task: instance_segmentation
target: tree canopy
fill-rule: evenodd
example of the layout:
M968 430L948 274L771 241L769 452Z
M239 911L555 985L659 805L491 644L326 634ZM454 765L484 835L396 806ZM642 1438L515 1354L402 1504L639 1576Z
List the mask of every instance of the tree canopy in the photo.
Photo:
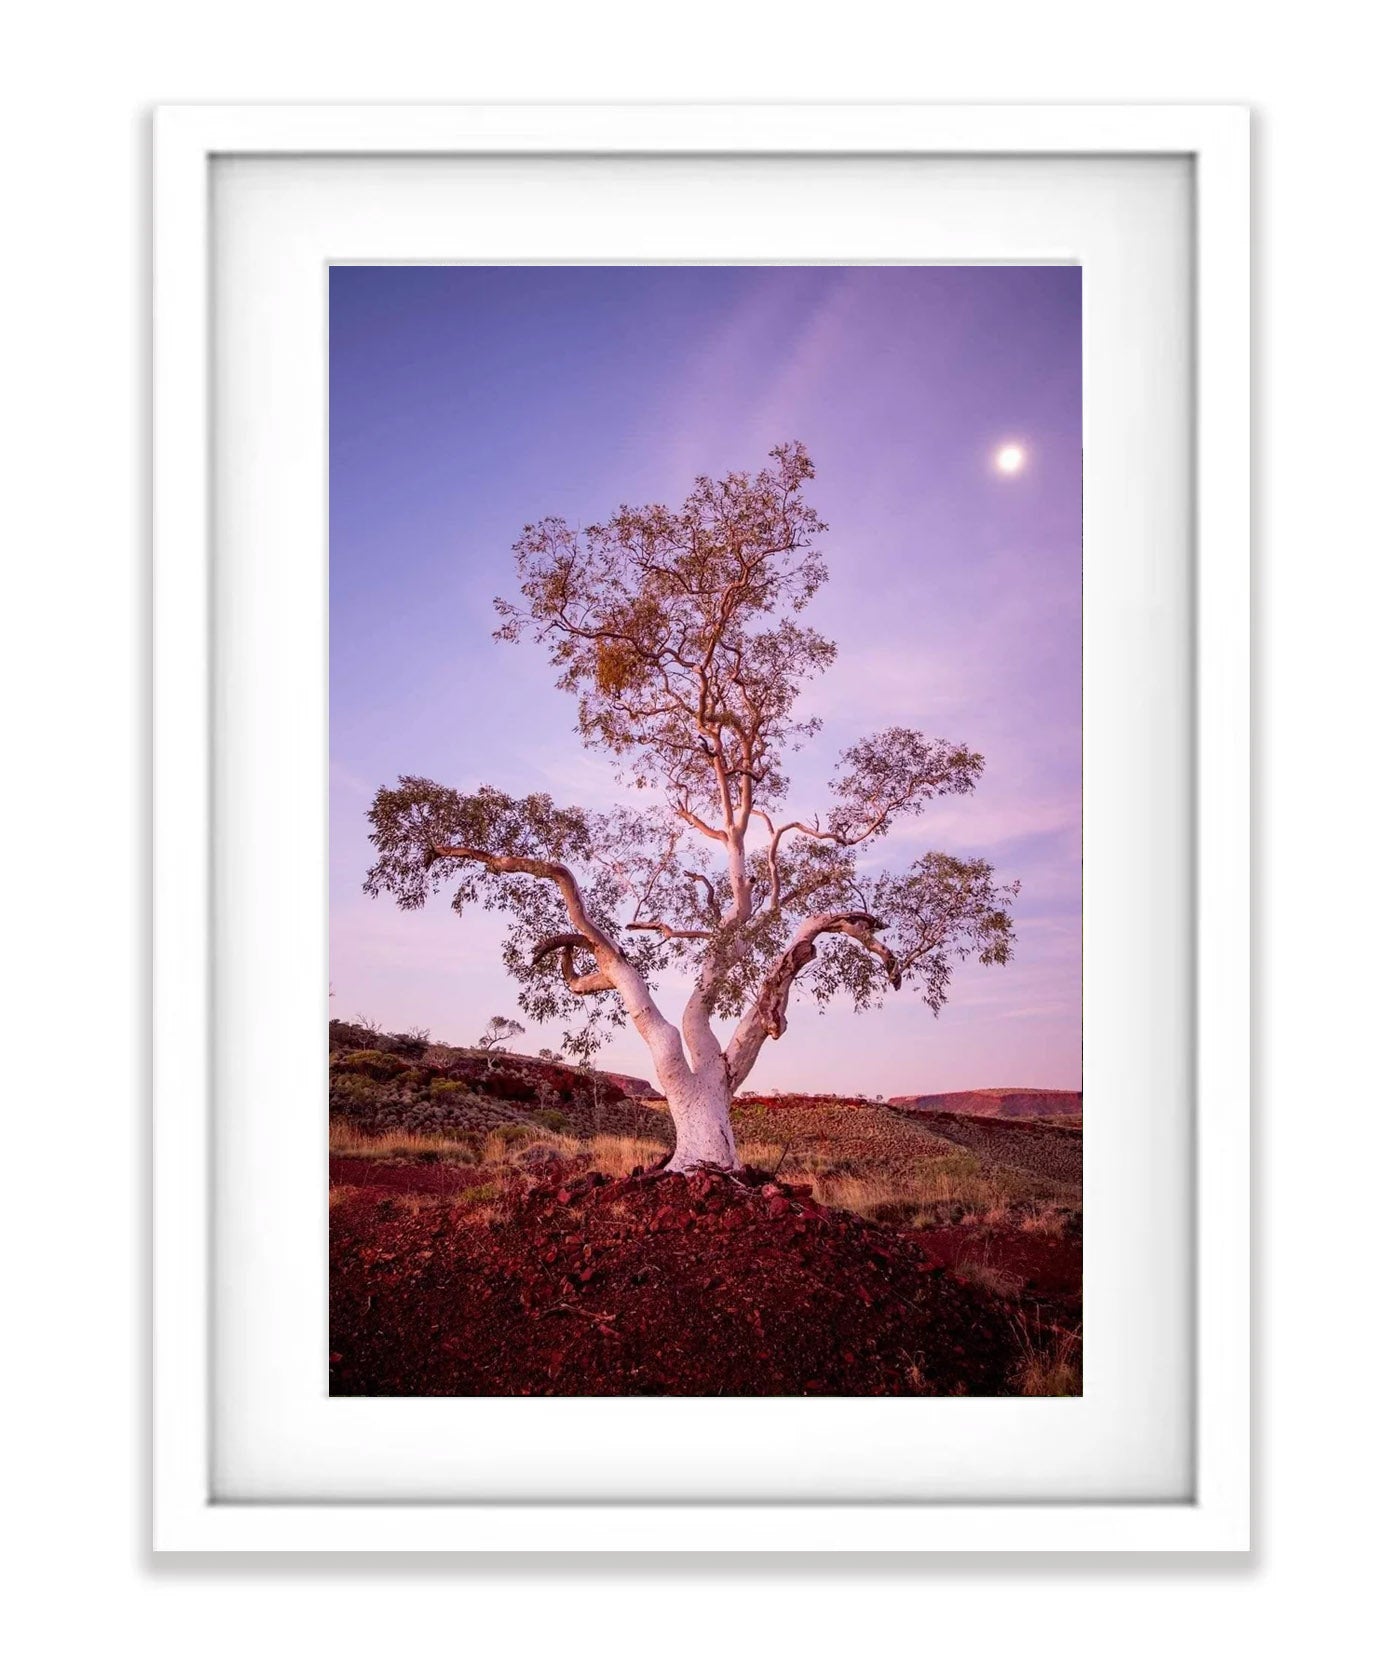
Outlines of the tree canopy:
M1006 963L1014 942L1010 908L1019 883L998 883L989 861L933 850L897 868L880 861L880 843L897 823L944 797L973 793L984 768L980 753L895 722L838 752L825 813L788 814L784 755L822 727L801 705L804 686L836 658L836 645L803 617L828 572L815 544L825 527L805 498L814 467L800 443L776 447L763 470L700 478L679 508L622 506L604 523L577 528L556 517L526 527L515 547L519 596L498 601L501 640L532 639L546 648L560 688L577 698L577 731L585 746L609 756L643 802L595 812L485 786L464 793L412 775L380 790L369 813L377 857L365 885L411 909L443 889L458 912L478 902L508 914L504 959L530 1019L567 1018L566 1050L585 1055L629 1016L654 1049L684 1047L691 1070L718 1056L729 1092L746 1079L765 1040L782 1035L796 990L823 1006L842 994L860 1011L906 986L937 1013L959 960ZM662 1020L647 981L666 966L681 966L694 982L679 1030ZM721 1052L713 1021L736 1023Z

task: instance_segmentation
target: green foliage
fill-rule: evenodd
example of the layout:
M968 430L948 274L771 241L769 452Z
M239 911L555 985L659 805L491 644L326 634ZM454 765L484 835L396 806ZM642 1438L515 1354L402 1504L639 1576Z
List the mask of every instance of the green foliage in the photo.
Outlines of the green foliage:
M581 741L611 757L633 787L656 790L654 806L588 812L538 793L516 796L487 785L465 793L413 775L380 789L368 814L376 857L364 887L413 910L444 889L457 913L477 904L506 917L502 956L528 1021L564 1020L563 1052L586 1063L627 1016L620 991L598 984L625 962L644 984L672 964L689 970L707 1017L744 1018L733 1078L743 1080L761 1043L785 1030L788 994L803 989L821 1008L841 994L861 1011L906 985L937 1013L958 962L1006 963L1014 946L1010 909L1020 883L999 884L989 862L931 851L909 862L871 867L871 849L938 798L972 794L984 769L980 752L894 723L839 752L826 817L783 819L784 758L821 728L799 705L805 686L833 663L837 647L802 618L828 573L815 544L825 527L805 498L815 467L799 442L774 448L762 470L699 478L678 508L621 506L606 522L575 528L554 517L526 526L514 549L520 599L497 602L503 641L530 636L547 650L559 687L575 697ZM496 1016L481 1044L492 1049L524 1030L519 1022Z
M407 1071L404 1062L397 1057L379 1050L357 1050L347 1053L343 1059L344 1069L369 1079L386 1082Z
M373 1079L351 1074L332 1073L330 1080L329 1104L331 1112L358 1119L372 1117L377 1114L384 1100L381 1088Z
M582 740L626 761L635 785L658 787L716 823L721 815L712 761L727 721L748 733L758 749L751 772L763 779L766 798L779 798L786 787L779 756L784 745L813 733L817 722L792 715L801 687L835 658L835 644L797 621L828 573L814 542L826 527L803 497L815 468L801 443L774 448L763 470L700 478L679 508L622 506L607 522L574 529L556 517L526 526L514 549L523 601L497 600L501 640L516 641L526 630L548 647L560 687L576 696Z

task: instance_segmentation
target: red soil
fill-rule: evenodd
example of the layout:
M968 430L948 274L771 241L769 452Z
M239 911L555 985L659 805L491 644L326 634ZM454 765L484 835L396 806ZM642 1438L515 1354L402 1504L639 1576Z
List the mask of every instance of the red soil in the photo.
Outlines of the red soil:
M758 1395L993 1394L1010 1392L1019 1346L1008 1311L978 1290L954 1280L940 1251L811 1201L810 1189L750 1171L732 1178L706 1174L520 1181L501 1203L487 1208L445 1200L417 1206L387 1196L381 1175L452 1169L366 1168L358 1185L341 1162L337 1178L349 1188L331 1208L331 1394L336 1395Z
M492 1176L482 1169L439 1163L397 1163L351 1157L334 1156L330 1161L330 1186L371 1187L390 1192L450 1196L487 1181Z
M955 1278L964 1266L988 1266L1006 1274L1021 1286L1016 1297L1023 1306L1052 1308L1056 1321L1077 1323L1081 1315L1082 1241L1077 1237L1058 1237L985 1228L943 1227L914 1230L906 1235L930 1259L946 1267Z

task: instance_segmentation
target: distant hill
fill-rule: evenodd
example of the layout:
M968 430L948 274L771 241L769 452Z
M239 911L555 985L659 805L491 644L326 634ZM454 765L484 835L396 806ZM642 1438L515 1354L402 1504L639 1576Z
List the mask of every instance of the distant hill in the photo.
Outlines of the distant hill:
M914 1095L894 1096L887 1099L891 1105L924 1112L945 1113L992 1119L1037 1119L1082 1117L1082 1092L1031 1088L988 1088L977 1090Z
M643 1078L623 1074L599 1068L599 1076L610 1080L627 1095L639 1100L661 1100L662 1094Z

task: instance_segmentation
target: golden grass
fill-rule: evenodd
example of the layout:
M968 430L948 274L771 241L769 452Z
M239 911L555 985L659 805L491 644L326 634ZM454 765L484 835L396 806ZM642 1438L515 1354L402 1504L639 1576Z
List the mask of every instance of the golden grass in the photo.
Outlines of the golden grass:
M481 1166L489 1168L500 1168L510 1166L518 1155L537 1144L545 1144L562 1155L567 1152L559 1147L560 1143L568 1140L558 1140L544 1129L517 1125L508 1125L491 1130L482 1141L479 1158Z
M615 1177L628 1176L636 1166L648 1170L658 1165L665 1159L668 1152L665 1146L653 1141L625 1135L601 1134L585 1142L585 1152L589 1157L593 1169Z
M1065 1234L1068 1222L1065 1213L1052 1207L1037 1210L1022 1217L1017 1227L1021 1233L1039 1235L1056 1239L1062 1238Z
M332 1122L330 1129L330 1153L335 1156L384 1161L394 1160L480 1167L488 1171L503 1171L514 1166L528 1150L541 1145L579 1170L596 1170L615 1177L626 1176L635 1168L651 1169L665 1159L666 1149L655 1141L626 1134L600 1134L590 1137L574 1137L524 1123L498 1127L477 1138L459 1139L399 1130L370 1133L347 1123Z
M417 1214L436 1211L442 1206L442 1200L439 1196L422 1192L396 1192L389 1198L398 1214Z
M736 1109L736 1130L744 1163L812 1185L816 1200L872 1220L907 1227L959 1225L971 1229L1012 1229L1059 1238L1066 1230L1066 1213L1046 1198L1046 1187L1031 1175L1011 1167L982 1162L971 1150L932 1137L892 1110L854 1110L815 1103L800 1109ZM479 1167L490 1173L509 1173L529 1150L542 1147L577 1171L596 1170L615 1178L662 1164L665 1145L636 1135L607 1133L581 1137L523 1122L499 1126L477 1137L457 1138L403 1131L371 1133L339 1121L330 1127L331 1154L372 1159ZM888 1161L877 1151L891 1147L895 1157Z
M1083 1393L1082 1364L1082 1336L1078 1330L1057 1330L1046 1345L1034 1340L1023 1322L1018 1331L1024 1350L1014 1373L1017 1391L1025 1397L1078 1397Z
M1017 1206L1036 1201L1036 1182L1013 1169L983 1165L969 1152L950 1155L934 1155L893 1170L850 1166L827 1167L818 1159L806 1167L818 1200L868 1218L919 1227L957 1223L995 1229L1011 1225ZM784 1174L799 1177L785 1164Z
M448 1138L441 1135L397 1130L369 1132L344 1122L331 1122L329 1136L330 1154L338 1156L380 1160L396 1158L417 1161L439 1161L461 1165L474 1165L480 1158L480 1146L475 1140Z

